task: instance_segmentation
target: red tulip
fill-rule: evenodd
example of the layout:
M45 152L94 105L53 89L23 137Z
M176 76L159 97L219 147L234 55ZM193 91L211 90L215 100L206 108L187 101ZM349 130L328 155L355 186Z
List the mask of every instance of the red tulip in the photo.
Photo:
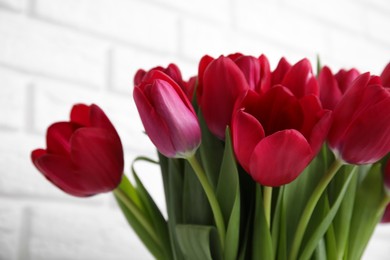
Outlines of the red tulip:
M333 113L334 115L334 120L328 137L329 145L341 159L350 164L362 164L373 163L380 159L390 151L390 89L383 88L379 77L371 77L369 73L365 73L360 76L354 81L335 108Z
M235 53L226 57L222 56L215 60L209 56L204 56L200 62L199 69L198 102L206 122L211 132L221 139L224 139L226 127L230 122L236 100L244 96L248 89L261 93L265 92L270 88L271 78L269 63L266 57L263 55L258 58L243 55L239 53Z
M296 179L318 152L326 136L330 124L331 114L322 109L318 98L313 95L308 95L299 100L289 89L279 85L272 88L262 96L250 90L240 105L232 120L232 133L233 145L237 160L247 172L251 175L254 180L263 185L270 186L278 186L286 184Z
M390 223L390 204L388 204L386 208L383 217L382 215L382 219L381 222L384 223Z
M158 70L152 70L144 76L140 84L135 86L133 96L146 132L151 140L160 152L168 157L185 158L192 155L200 145L201 137L200 127L196 115L192 106L184 93L176 82L164 73Z
M389 88L390 88L390 63L388 63L384 69L380 77L381 77L382 83L384 87Z
M336 75L333 75L331 69L325 66L321 69L318 80L320 88L320 97L323 107L327 109L333 110L340 100L343 95L352 83L354 79L359 76L359 72L355 69L348 70L348 71L344 70L340 70Z
M40 149L34 150L31 154L32 161L39 171L50 181L59 188L71 195L82 197L89 196L113 190L118 186L121 180L124 165L122 144L118 135L114 127L101 109L97 106L93 104L89 106L83 104L73 105L69 122L60 122L52 124L48 129L46 137L47 145L47 149Z

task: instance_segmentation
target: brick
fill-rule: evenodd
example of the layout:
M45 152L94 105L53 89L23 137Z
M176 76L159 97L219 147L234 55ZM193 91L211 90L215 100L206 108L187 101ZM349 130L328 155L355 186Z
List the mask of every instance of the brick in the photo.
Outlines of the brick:
M199 18L203 18L207 19L211 21L216 21L222 23L228 23L229 21L230 10L229 1L219 0L197 0L199 1L183 0L179 1L173 0L154 0L157 2L171 6L173 8L177 8L180 13L186 13L190 14L195 15Z
M340 65L340 67L346 67L348 68L355 67L362 72L369 71L374 74L380 74L384 67L389 61L389 57L384 54L388 53L388 49L378 44L374 41L372 41L363 36L357 36L353 34L346 33L343 31L333 30L329 36L330 43L329 47L332 59Z
M6 201L1 201L0 206L0 259L9 260L16 260L18 255L19 235L18 237L19 232L21 217L21 213L19 208L14 206Z
M185 19L182 23L181 29L182 37L182 42L181 51L183 56L190 59L198 61L206 54L213 56L218 56L221 54L226 53L237 52L236 47L234 43L234 39L231 35L231 32L227 26L211 25L208 23L201 20L193 19Z
M113 51L113 66L112 81L113 89L122 92L131 94L133 89L133 78L138 69L148 70L154 67L159 66L166 67L170 63L175 63L181 70L184 79L187 79L191 76L197 73L197 64L183 61L170 55L160 55L156 53L145 52L135 49L116 47Z
M32 208L31 221L31 236L29 246L30 259L49 260L60 260L118 259L152 259L150 255L126 223L124 218L119 211L100 209L91 209L86 207L74 206L63 206L52 205L44 207L36 207Z
M68 121L71 108L75 103L86 103L84 104L98 103L99 99L99 92L97 92L92 89L85 88L81 85L70 84L55 80L48 79L40 77L35 77L32 82L32 85L34 89L33 101L34 105L34 110L32 115L33 119L33 126L34 130L41 134L45 133L48 126L54 122L63 121Z
M24 126L25 113L26 93L25 94L27 82L26 78L22 75L11 70L0 68L0 81L2 86L0 88L0 126L8 128L15 130L20 129Z
M296 13L301 13L305 16L314 21L321 21L323 24L320 26L327 26L331 27L342 28L356 32L361 33L365 32L366 26L366 16L365 18L366 10L357 4L356 6L356 2L351 2L343 0L330 0L326 1L316 0L298 0L296 1L285 1L285 7L292 11Z
M248 4L237 5L235 9L236 25L238 30L258 35L270 40L286 45L287 48L292 47L298 50L314 54L323 52L325 48L325 36L323 28L316 21L306 18L295 12L292 12L288 9L281 8L281 6L267 2L248 2Z
M70 0L66 1L60 0L36 0L36 11L39 16L87 30L152 48L168 52L175 52L177 48L178 35L177 34L177 26L178 20L176 14L165 9L140 1L116 0Z
M0 63L26 71L38 74L51 76L97 86L101 86L104 82L106 54L106 44L67 29L62 28L26 18L21 16L0 11L0 50Z
M4 7L19 11L20 10L24 7L24 4L26 0L0 0L0 7Z
M390 43L390 20L389 16L390 10L389 11L384 13L372 10L369 10L367 13L368 19L367 23L369 36L374 40L378 40L383 42L387 47ZM388 59L390 59L390 57L388 54ZM386 53L389 54L389 52Z

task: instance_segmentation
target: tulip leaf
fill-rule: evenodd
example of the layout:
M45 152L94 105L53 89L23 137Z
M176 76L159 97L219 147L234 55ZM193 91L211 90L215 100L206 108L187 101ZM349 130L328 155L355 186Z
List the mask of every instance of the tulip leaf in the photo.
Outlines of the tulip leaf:
M286 251L290 252L293 239L297 227L303 211L310 197L318 183L324 174L326 167L324 164L324 161L320 153L306 168L300 175L297 179L290 183L285 185L284 194L284 203L283 201L285 216L286 224L286 229L284 233L286 233Z
M160 247L158 243L148 232L138 220L130 210L129 208L124 205L124 203L120 200L116 194L114 194L115 198L123 213L126 219L135 232L146 247L153 256L157 259L163 259L163 251L161 247Z
M183 259L182 253L178 243L178 240L175 228L177 223L182 223L182 208L183 186L183 171L184 173L183 164L184 160L176 159L170 159L166 157L159 153L159 159L164 187L165 195L168 217L168 223L170 236L170 240L173 253L174 259Z
M359 172L357 173L353 175L352 179L347 191L341 204L340 208L333 221L332 225L334 229L334 239L336 244L337 254L335 258L339 259L343 259L345 249L348 242L349 238L350 221L352 217L354 203L356 191ZM344 171L337 174L331 184L331 188L328 192L328 196L330 197L334 190L339 190L348 177L348 175L351 170L352 165L349 165L343 168ZM359 167L358 171L360 171L361 167Z
M316 227L313 232L309 233L309 238L308 238L302 253L299 259L304 260L309 259L318 245L318 244L328 229L332 222L340 206L342 201L351 181L354 174L355 174L353 170L348 176L346 180L338 194L337 198L332 206L329 210L325 215L322 221ZM327 199L326 196L323 196L323 200L327 203ZM313 213L312 218L314 218L317 216ZM324 210L327 208L325 203ZM318 202L321 203L321 200ZM318 214L321 215L323 214Z
M360 181L357 188L350 228L349 233L349 238L359 238L357 239L349 239L348 247L345 259L360 259L377 224L379 222L384 210L383 203L385 196L381 166L378 162L372 166L370 170Z
M274 259L274 253L271 234L269 229L269 225L267 222L264 209L263 199L262 192L261 188L259 184L257 184L256 189L256 201L254 221L253 234L252 255L252 259Z
M216 229L212 226L190 225L177 225L176 230L178 237L179 244L183 252L185 259L192 260L217 260L222 259L220 252L218 236Z
M215 189L217 185L219 177L221 163L224 150L223 142L213 135L209 130L206 124L203 115L199 109L198 116L202 133L202 142L199 148L199 152L202 163L206 174L212 187Z
M281 227L282 209L283 195L284 187L280 187L280 188L276 194L277 194L277 200L274 212L274 214L272 222L272 227L271 231L273 244L274 250L274 255L277 255L277 251Z
M167 223L161 212L139 178L134 168L135 162L139 161L143 161L155 163L153 160L143 157L137 157L133 162L131 168L133 175L137 185L136 188L140 199L145 208L145 212L148 216L163 246L165 253L165 257L168 259L172 259L172 254L170 242L170 235L169 235Z
M188 223L200 225L209 225L213 224L213 219L210 205L203 188L197 176L189 163L185 161L184 172L184 180L182 208L183 208L183 223Z
M229 127L226 130L226 142L218 182L216 196L221 208L224 221L227 225L227 230L225 244L224 259L236 259L237 257L239 245L240 221L240 190L239 175L231 142Z
M126 195L128 197L138 206L143 212L143 206L137 192L135 188L129 180L126 175L123 175L122 178L121 182L119 185L119 189L121 189Z

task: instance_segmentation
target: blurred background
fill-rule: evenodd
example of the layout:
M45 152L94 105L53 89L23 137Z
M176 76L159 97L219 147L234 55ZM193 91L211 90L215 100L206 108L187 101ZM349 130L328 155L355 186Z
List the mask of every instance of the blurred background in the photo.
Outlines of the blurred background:
M48 125L55 121L67 120L72 103L96 103L103 108L116 126L125 147L126 172L130 173L129 164L136 155L146 155L156 158L153 146L145 136L132 99L132 76L138 68L148 69L157 65L167 66L171 61L181 68L185 79L197 73L197 63L204 54L216 56L237 51L257 56L264 52L274 68L282 55L294 63L306 56L314 63L318 54L323 64L330 65L333 70L355 67L362 72L369 71L378 75L390 60L390 1L379 0L190 0L0 0L0 260L55 260L152 259L124 220L110 194L84 199L72 198L48 183L30 163L30 150L45 146L45 132ZM140 163L137 167L139 174L162 210L165 210L162 186L158 167ZM389 259L390 225L377 228L364 259Z

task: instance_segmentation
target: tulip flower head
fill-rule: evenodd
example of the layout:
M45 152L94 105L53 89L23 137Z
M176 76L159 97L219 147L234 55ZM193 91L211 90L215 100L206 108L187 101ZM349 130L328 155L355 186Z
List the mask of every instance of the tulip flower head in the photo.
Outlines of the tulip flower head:
M354 164L363 164L374 163L390 152L390 89L384 88L379 77L371 76L368 72L357 77L335 108L333 112L334 119L329 133L328 140L330 146L338 157L347 163Z
M289 89L279 85L272 88L262 96L252 92L248 93L241 103L232 120L232 135L234 151L237 159L245 170L251 175L254 180L263 185L270 186L278 186L286 184L296 179L303 170L316 155L324 140L330 124L331 114L322 109L318 98L311 94L299 100Z
M348 70L340 70L337 74L333 75L331 70L326 66L321 69L318 80L320 88L320 97L323 107L327 109L333 110L336 106L353 81L355 79L359 76L359 72L355 69Z
M161 153L168 157L182 158L186 158L194 154L201 142L201 132L197 117L191 104L184 93L176 82L164 73L158 70L152 70L144 76L143 80L139 84L135 86L133 94L136 105L146 132L153 143Z
M36 149L31 154L32 161L38 170L50 181L59 188L69 194L80 197L89 196L113 190L118 186L121 180L124 166L122 145L119 137L115 129L103 111L97 106L93 104L89 106L82 104L73 105L69 122L60 122L52 124L48 129L46 137L47 145L47 149Z

